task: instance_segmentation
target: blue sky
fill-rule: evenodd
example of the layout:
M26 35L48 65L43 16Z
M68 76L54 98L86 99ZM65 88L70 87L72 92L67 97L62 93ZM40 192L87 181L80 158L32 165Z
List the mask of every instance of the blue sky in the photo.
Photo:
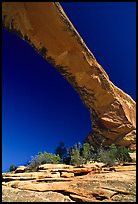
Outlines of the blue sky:
M90 113L83 104L78 95L67 81L42 57L27 43L19 38L15 35L3 29L2 34L2 170L7 171L11 163L18 165L22 165L29 161L31 157L40 151L53 152L61 140L64 142L67 148L80 140L81 143L91 130ZM93 53L99 63L103 66L113 83L123 90L135 100L136 98L136 18L136 3L106 2L102 3L90 2L70 2L61 2L64 10L78 31L89 48Z

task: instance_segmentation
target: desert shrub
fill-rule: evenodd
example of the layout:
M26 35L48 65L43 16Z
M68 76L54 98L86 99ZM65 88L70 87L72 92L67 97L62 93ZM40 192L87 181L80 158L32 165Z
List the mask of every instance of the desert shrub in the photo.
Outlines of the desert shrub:
M132 160L129 154L129 150L125 147L121 146L117 148L116 157L117 161L122 162L131 162Z
M115 155L114 155L108 150L100 149L97 154L97 161L102 162L106 164L112 165L116 160Z
M78 149L74 150L73 148L71 155L70 165L71 163L71 165L75 165L80 164L80 154Z
M28 167L33 170L36 170L39 165L44 164L50 164L48 163L52 164L56 164L61 162L61 159L59 155L51 154L53 153L48 153L44 151L44 153L40 152L36 155L37 156L32 157L31 161L29 161L29 163Z
M131 160L131 158L129 154L129 150L125 147L119 146L120 147L116 147L113 143L109 148L110 149L105 150L102 148L98 151L97 158L98 161L111 165L113 165L113 163L117 161L118 162L130 162Z
M9 170L10 172L15 171L17 167L13 164L11 164Z
M86 163L91 160L94 160L94 148L88 143L84 143L82 149L82 155L84 163Z

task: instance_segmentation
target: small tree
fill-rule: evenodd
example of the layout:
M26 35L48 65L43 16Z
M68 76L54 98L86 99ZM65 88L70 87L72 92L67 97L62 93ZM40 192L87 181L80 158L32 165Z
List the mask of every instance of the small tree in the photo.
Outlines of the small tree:
M82 159L80 155L80 154L82 147L81 143L79 141L78 143L72 146L71 146L67 149L66 164L73 164L73 162L75 166L75 163L74 158L75 157L73 156L77 157L77 155L78 154L79 154L77 163L82 163ZM76 156L74 155L74 154L76 154L76 155Z
M117 148L116 157L117 161L122 162L131 162L132 160L129 154L129 151L126 147L120 146Z
M63 142L60 142L60 143L55 150L55 154L60 156L60 157L62 160L63 163L66 157L67 149L65 147Z
M67 151L65 162L67 164L71 164L71 157L73 149L73 146L72 146L68 148Z
M9 170L10 172L15 171L17 167L13 164L11 164Z
M76 149L78 149L80 153L81 156L82 152L82 145L79 141L76 145Z
M82 156L84 159L85 163L87 163L89 161L93 158L93 154L94 148L88 143L84 143L82 149Z
M74 150L73 148L71 155L70 165L71 164L73 165L80 164L80 154L78 149Z

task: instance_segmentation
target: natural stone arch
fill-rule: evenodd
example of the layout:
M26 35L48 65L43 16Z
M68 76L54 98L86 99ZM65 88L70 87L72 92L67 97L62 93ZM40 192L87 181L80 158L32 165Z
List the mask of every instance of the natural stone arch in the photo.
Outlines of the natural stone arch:
M134 100L111 82L107 74L104 70L98 63L95 58L82 39L66 15L58 2L2 2L2 18L3 26L12 32L14 32L23 39L27 41L47 60L68 80L79 94L86 107L90 110L93 126L94 133L91 133L86 139L86 141L93 142L93 145L98 146L102 141L104 146L114 143L117 145L129 146L136 143L136 104Z

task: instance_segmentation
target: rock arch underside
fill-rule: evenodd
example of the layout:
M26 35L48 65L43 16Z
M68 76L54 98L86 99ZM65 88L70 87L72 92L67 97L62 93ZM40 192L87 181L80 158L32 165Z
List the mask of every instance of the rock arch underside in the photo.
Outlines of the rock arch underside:
M93 131L86 137L85 141L91 143L97 148L101 143L105 146L108 146L113 143L120 146L120 145L130 147L135 146L136 142L136 103L131 97L116 86L111 82L107 74L97 61L66 15L61 6L58 2L2 2L2 25L10 31L15 33L23 39L28 42L66 78L78 93L83 102L90 111L92 122L92 127Z

